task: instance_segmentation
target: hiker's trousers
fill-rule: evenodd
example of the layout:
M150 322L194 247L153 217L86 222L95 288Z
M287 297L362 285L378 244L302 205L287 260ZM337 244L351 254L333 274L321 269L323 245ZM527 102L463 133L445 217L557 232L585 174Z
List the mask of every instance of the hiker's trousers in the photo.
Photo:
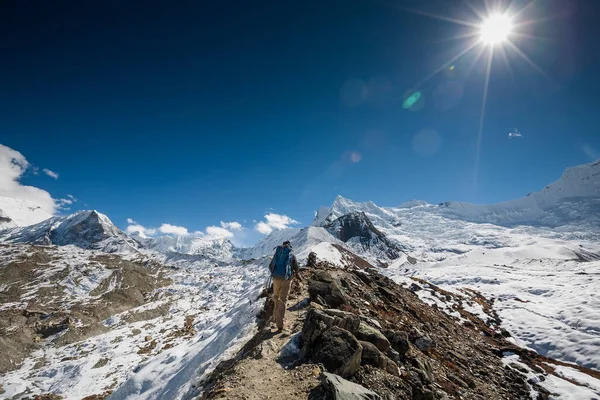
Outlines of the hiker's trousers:
M274 311L274 315L276 324L278 329L283 329L283 322L285 314L286 308L286 303L290 288L291 280L287 280L282 277L273 277L273 289Z

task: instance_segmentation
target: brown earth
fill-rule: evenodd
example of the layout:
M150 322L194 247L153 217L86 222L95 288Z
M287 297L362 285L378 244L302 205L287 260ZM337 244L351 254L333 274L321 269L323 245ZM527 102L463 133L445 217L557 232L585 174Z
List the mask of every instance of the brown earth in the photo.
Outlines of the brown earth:
M56 265L60 259L55 252L53 246L13 245L2 247L2 254L10 261L0 262L0 282L7 286L0 294L0 305L9 306L0 311L0 364L0 374L20 367L25 358L43 342L51 339L55 345L62 346L79 341L109 330L101 322L111 316L134 308L147 303L155 289L169 284L170 280L165 277L165 269L157 263L125 260L115 255L97 255L89 259L89 264L95 264L112 271L109 277L99 284L89 295L96 296L91 302L75 302L69 308L65 296L65 287L59 284L70 272L71 267L68 263ZM129 322L150 319L166 314L169 308L166 304L153 309L129 313L123 319ZM10 257L10 252L14 252L15 257Z

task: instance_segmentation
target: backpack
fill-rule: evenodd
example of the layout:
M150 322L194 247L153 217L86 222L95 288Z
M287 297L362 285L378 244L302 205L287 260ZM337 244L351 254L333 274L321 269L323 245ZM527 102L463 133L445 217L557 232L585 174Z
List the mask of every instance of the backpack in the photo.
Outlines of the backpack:
M280 276L285 278L286 280L292 278L292 271L290 263L291 259L290 254L292 250L290 247L279 245L281 246L277 246L276 251L274 257L274 267L272 272L272 276Z

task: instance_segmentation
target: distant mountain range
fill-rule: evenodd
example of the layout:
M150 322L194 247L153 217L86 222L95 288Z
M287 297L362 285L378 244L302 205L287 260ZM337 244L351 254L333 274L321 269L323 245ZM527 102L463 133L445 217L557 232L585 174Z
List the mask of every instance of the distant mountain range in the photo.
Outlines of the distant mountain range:
M592 295L600 252L600 161L567 169L560 179L542 190L513 201L490 205L449 202L434 205L414 200L395 207L381 207L372 202L357 202L338 196L330 207L320 207L310 227L275 230L250 247L237 247L228 239L172 235L149 237L138 234L128 235L115 226L105 214L87 210L64 216L52 216L20 199L0 198L0 322L0 355L0 380L8 397L53 392L74 400L119 388L131 398L161 398L160 394L192 391L195 381L247 338L253 327L254 316L262 306L256 300L267 278L266 267L276 246L290 239L301 265L313 251L319 260L335 266L350 266L365 269L376 267L396 281L414 283L409 276L426 276L446 288L464 294L463 287L494 294L507 327L528 346L544 354L596 368L600 362L594 347L597 307ZM427 285L420 281L415 292L426 303L444 308ZM543 308L547 305L564 308L561 318ZM475 313L479 310L476 302L464 305ZM559 339L568 334L578 339L572 342Z

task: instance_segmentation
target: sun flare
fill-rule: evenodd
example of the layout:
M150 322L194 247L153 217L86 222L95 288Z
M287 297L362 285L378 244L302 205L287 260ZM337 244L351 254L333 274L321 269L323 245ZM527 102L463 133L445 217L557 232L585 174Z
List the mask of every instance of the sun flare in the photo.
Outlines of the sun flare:
M491 14L482 24L480 28L480 37L482 42L492 45L504 42L507 40L512 30L512 22L510 16L503 14Z

